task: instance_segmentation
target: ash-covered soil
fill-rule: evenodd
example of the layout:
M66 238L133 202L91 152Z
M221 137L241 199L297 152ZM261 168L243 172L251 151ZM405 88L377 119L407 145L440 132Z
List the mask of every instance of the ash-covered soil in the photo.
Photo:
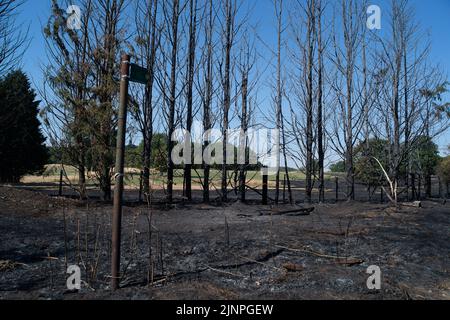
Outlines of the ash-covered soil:
M111 206L97 203L83 203L72 200L52 198L33 192L0 187L0 299L450 299L450 205L436 202L423 202L423 208L403 207L397 210L386 204L349 203L314 205L315 209L308 217L294 213L280 215L280 211L292 210L291 206L270 207L234 203L223 206L178 204L170 209L161 204L124 207L122 242L122 289L114 293L109 290L111 238L110 229ZM67 291L67 265L79 265L82 271L82 289L78 292ZM382 285L381 290L368 290L366 283L368 277L367 268L372 265L380 266Z

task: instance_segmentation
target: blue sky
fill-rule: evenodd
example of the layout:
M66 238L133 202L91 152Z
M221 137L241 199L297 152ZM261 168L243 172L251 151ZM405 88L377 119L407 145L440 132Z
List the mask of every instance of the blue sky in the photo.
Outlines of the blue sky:
M412 3L414 5L416 12L416 16L418 20L424 28L429 29L431 33L432 49L431 55L434 60L441 65L443 70L450 76L450 0L413 0ZM446 150L446 146L450 145L450 132L446 132L438 141L441 149ZM450 100L450 95L447 93L447 100Z
M433 60L441 65L443 71L450 75L450 0L410 0L411 5L415 10L416 18L423 28L431 33L432 49L431 55ZM24 71L29 75L35 87L39 87L41 83L42 73L41 69L42 65L46 64L45 45L42 33L42 27L47 20L50 10L50 0L27 0L18 19L25 25L30 25L30 32L31 42L22 62ZM258 29L262 38L269 43L275 43L276 39L272 0L244 0L253 8L252 19L258 19ZM448 132L438 140L438 142L443 151L445 146L450 144L450 132ZM386 5L386 0L373 0L369 3L378 5L383 9ZM77 4L77 0L73 0L73 4ZM447 95L447 100L450 100L450 95ZM287 3L292 0L284 0Z

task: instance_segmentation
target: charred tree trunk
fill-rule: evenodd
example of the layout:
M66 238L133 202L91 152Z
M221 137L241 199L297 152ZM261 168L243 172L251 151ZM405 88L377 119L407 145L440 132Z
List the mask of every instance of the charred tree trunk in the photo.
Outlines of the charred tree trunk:
M393 89L393 103L392 110L394 131L393 156L393 161L391 164L391 174L393 178L394 183L399 181L399 169L401 164L400 143L400 92L399 88L401 68L401 61L402 53L398 52L396 57L395 66Z
M123 9L123 3L113 0L99 4L101 9L99 19L104 20L100 23L103 25L103 37L98 38L99 44L100 58L97 66L99 74L99 80L100 86L98 92L98 100L100 104L96 116L98 119L98 127L92 128L98 136L96 149L99 151L98 158L98 173L102 199L106 201L111 200L111 169L114 163L113 154L114 129L113 124L113 120L114 112L113 108L114 98L118 94L114 78L116 73L118 52L118 44L120 15Z
M143 191L146 195L150 193L150 181L151 159L153 136L153 90L155 75L155 69L157 46L158 45L156 40L157 34L157 27L156 22L158 10L158 0L150 0L148 15L150 20L151 29L149 32L149 52L146 52L146 61L148 72L148 83L146 84L144 100L143 125L142 130L144 146L143 151Z
M281 130L282 124L282 95L281 72L281 49L282 27L283 5L283 0L278 1L280 2L275 2L275 8L277 16L277 75L276 84L277 88L276 105L276 126L278 130ZM276 175L275 198L275 203L278 204L279 203L280 189L280 152L278 152L277 157L277 166L278 166ZM279 138L278 144L281 145L281 139Z
M407 200L409 200L410 186L410 182L411 164L409 147L410 131L410 117L409 110L408 81L407 53L405 49L403 52L403 61L405 82L404 95L405 110L404 113L405 119L404 140L404 144L406 164L406 172L405 176L406 188L406 192Z
M208 23L206 33L207 60L206 71L205 83L206 89L204 100L203 123L203 128L205 133L210 131L212 127L211 118L211 106L213 90L212 80L213 74L213 38L212 40L213 32L213 4L212 0L210 0L209 3ZM203 188L203 201L207 204L210 200L209 186L210 178L210 165L203 160L204 171ZM203 154L208 146L210 137L208 135L204 137Z
M188 54L187 75L187 110L186 129L189 134L192 130L193 118L193 91L194 81L195 63L196 45L197 23L197 0L190 0L190 11L189 34L189 50ZM184 170L185 188L185 196L188 200L192 200L192 165L190 160L185 166ZM186 147L192 148L191 141L189 141L189 146Z
M344 119L346 132L345 133L345 157L346 179L347 189L346 196L348 201L355 199L355 177L354 170L353 147L353 131L354 127L353 120L353 87L354 65L355 45L354 38L358 35L354 34L355 30L353 30L353 21L354 17L353 13L352 2L349 3L348 8L345 0L343 0L343 14L344 36L346 60L346 68L345 72L346 86L346 119Z
M175 119L176 97L176 84L177 80L176 76L177 68L178 42L178 29L180 12L179 11L179 0L173 0L172 16L171 21L171 48L172 46L171 58L170 91L168 117L168 130L167 153L167 166L168 170L167 177L167 201L172 204L173 198L174 172L174 163L172 157L173 144L172 137L175 130Z
M323 54L324 50L322 40L322 12L321 3L319 2L317 10L318 10L317 34L318 48L318 94L317 128L318 157L319 183L319 202L325 202L325 190L324 167L325 152L324 147L324 134L323 111L323 71L324 73Z
M289 171L287 155L286 140L286 135L285 131L284 122L283 110L281 110L281 117L282 145L283 153L285 172L286 180L288 189L289 203L294 206L294 200L292 191L290 178Z
M306 114L306 163L305 168L306 172L306 188L305 192L306 202L310 203L312 199L312 179L314 166L313 163L313 90L313 75L314 53L314 41L315 19L315 0L310 0L308 3L308 22L307 39L308 47L306 60L307 58L307 81Z
M230 80L231 74L231 52L233 41L233 7L232 0L226 0L225 8L226 20L224 47L225 61L223 80L223 126L222 130L223 148L222 178L221 184L222 194L222 201L226 202L228 198L227 191L228 180L227 169L227 146L228 138L229 116L229 112L231 101L231 85Z
M84 165L80 165L78 169L78 181L80 196L81 199L84 200L87 198L86 179L86 170Z
M241 86L242 98L241 132L240 141L240 152L242 156L243 154L243 159L240 159L239 178L239 187L240 201L245 203L246 195L246 172L248 163L247 146L248 117L247 113L248 87L248 76L245 70L243 73Z

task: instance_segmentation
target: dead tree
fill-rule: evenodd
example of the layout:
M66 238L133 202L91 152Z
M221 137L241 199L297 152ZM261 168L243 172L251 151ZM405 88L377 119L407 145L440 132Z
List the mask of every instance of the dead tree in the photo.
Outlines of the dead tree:
M253 111L249 99L251 92L255 85L251 81L250 76L256 60L255 47L250 36L251 32L247 29L244 34L241 41L242 44L240 52L240 57L237 63L241 76L240 92L241 94L241 113L239 117L241 126L239 140L239 149L238 154L239 164L238 168L239 174L239 198L241 202L245 202L246 196L246 184L247 172L250 160L250 150L248 138L248 132L251 115Z
M355 43L357 43L357 28L354 27L353 22L354 17L352 13L352 1L350 1L347 8L345 0L342 2L343 10L342 8L343 21L344 33L346 56L346 69L345 73L346 83L346 106L347 110L346 114L347 116L345 121L346 125L346 134L345 143L346 145L345 156L347 191L347 200L355 200L355 179L354 174L353 151L354 142L353 133L353 80L355 64L355 58L356 50ZM360 21L355 22L360 24Z
M393 56L392 73L393 77L392 100L392 105L393 135L393 144L392 157L393 159L391 168L391 172L394 182L398 184L399 174L399 165L398 165L400 157L400 127L401 123L400 116L400 87L403 53L404 47L404 43L401 39L400 34L401 30L400 29L404 27L400 14L401 8L393 1L392 15L393 19L392 28L392 35L394 36L393 47Z
M371 126L375 136L391 142L388 146L388 162L385 175L389 176L388 182L398 188L391 191L393 198L398 198L399 188L402 168L406 168L407 177L405 177L407 190L411 187L415 196L417 173L425 177L426 184L431 185L430 178L431 174L420 168L419 150L448 128L448 118L439 113L439 104L435 99L440 96L439 91L446 90L442 87L443 77L440 70L428 62L430 47L429 43L416 22L406 0L392 2L392 11L390 17L390 31L384 38L377 38L382 47L376 57L379 62L375 72L377 92L375 113L372 118L384 126ZM432 190L428 186L428 194Z
M147 70L147 82L144 89L142 100L142 107L133 114L138 123L143 140L142 160L143 168L142 182L144 194L150 194L150 176L153 134L154 128L153 124L154 118L155 99L154 96L155 70L160 39L160 30L157 21L159 5L159 0L145 0L145 3L139 2L136 9L137 14L136 19L136 28L138 35L136 41L138 63L141 63Z
M283 18L283 0L275 0L274 3L275 13L277 21L277 63L276 72L277 76L276 81L276 125L277 129L281 130L282 124L282 94L281 71L281 46L283 27L282 28ZM280 153L277 156L277 167L275 193L275 203L278 204L279 203L280 189L280 170L281 164ZM279 139L278 144L281 145L281 134Z
M205 31L205 41L204 48L206 49L204 75L204 82L203 80L204 89L202 93L203 115L203 130L204 134L202 151L205 152L210 142L209 132L212 128L212 115L213 85L213 49L214 15L213 13L214 9L212 0L208 0L208 4L207 9L205 9L206 16ZM210 195L209 191L210 187L210 164L203 159L203 168L204 172L203 183L203 201L207 204L210 200Z
M222 177L221 181L222 201L227 201L228 197L227 187L228 185L227 162L227 150L229 119L229 114L231 103L231 60L232 48L234 43L235 29L235 19L237 7L235 0L225 0L224 7L225 25L223 29L223 60L222 84L223 94L222 108L223 116L222 128L223 150Z
M331 82L332 89L335 93L335 99L334 103L340 107L336 110L340 110L334 115L334 124L332 131L331 145L335 152L343 157L345 164L347 190L346 195L347 200L354 200L355 196L354 146L358 138L358 134L361 130L363 111L357 109L360 101L361 92L356 89L357 55L359 51L361 43L361 28L365 27L363 14L364 12L355 0L342 0L340 3L340 9L336 11L341 15L340 27L335 22L333 40L334 52L331 58L336 71L335 78ZM338 28L343 30L341 35L337 31ZM345 87L345 91L341 89Z
M284 84L282 80L282 51L283 33L285 29L283 25L284 11L283 0L274 0L274 6L277 23L277 50L276 54L277 58L276 75L276 96L275 100L276 106L276 127L281 131L279 143L283 158L283 162L285 173L284 183L287 184L289 198L289 202L293 204L293 200L289 172L286 143L285 123L283 113L283 104ZM280 177L281 159L279 154L278 156L277 162L278 166L278 170L276 176L276 189L275 202L279 204L280 182ZM284 190L287 186L283 186Z
M90 133L93 137L93 159L94 167L99 183L103 200L111 200L111 176L114 159L113 158L114 141L113 137L115 132L115 105L117 102L118 88L115 78L119 70L120 56L120 44L122 39L123 31L121 23L121 18L125 8L124 0L99 0L93 4L92 29L89 31L93 33L93 40L91 43L91 54L93 62L95 75L93 75L95 99L97 105L91 109L90 116Z
M324 163L325 159L324 134L323 96L324 80L324 46L322 30L322 23L323 9L321 0L317 0L317 42L318 50L317 54L318 58L318 85L317 100L318 98L317 107L317 138L319 185L319 202L323 202L325 199L325 178L324 180L325 167Z
M409 95L410 87L408 69L406 57L407 42L410 42L407 27L407 1L392 1L392 9L390 23L390 36L379 40L383 45L383 52L377 57L381 59L384 69L379 72L378 84L382 89L382 95L377 95L378 99L382 103L377 109L382 113L386 129L385 133L387 140L392 142L389 146L389 165L387 169L387 173L392 181L395 185L399 185L399 172L404 160L406 160L407 171L410 171L410 162L408 152L411 143L410 128L418 114L411 109L409 103ZM404 88L404 105L401 104L401 90L402 80ZM409 177L406 177L407 191L409 188ZM402 131L404 138L403 146L401 149L401 143ZM388 81L390 85L384 83Z
M314 137L313 128L313 74L314 54L315 46L314 42L315 27L316 5L315 0L311 0L307 2L307 32L306 37L307 41L306 66L306 82L307 80L306 89L306 162L305 166L306 182L306 191L305 189L306 202L310 203L312 199L312 195L313 183L312 179L314 167L313 144Z
M19 12L20 7L24 4L24 0L0 0L0 76L2 77L12 69L17 67L17 64L22 57L26 47L28 31L16 24L16 16Z
M313 178L314 170L314 142L315 138L314 129L314 70L316 43L315 39L316 29L316 0L308 0L303 8L300 4L300 10L302 10L304 17L304 28L298 28L298 22L292 25L295 37L295 41L297 53L294 62L298 65L298 69L301 75L296 75L298 79L294 85L298 107L294 109L291 103L292 124L291 134L297 145L297 155L295 161L301 164L306 176L305 201L309 203L312 201ZM294 17L296 22L298 17ZM303 29L305 33L302 35Z
M45 88L41 93L47 105L43 113L49 136L52 142L61 152L61 161L73 163L78 172L78 186L77 190L81 199L85 199L87 195L86 190L86 158L90 149L89 126L89 101L93 96L90 87L92 75L91 71L90 32L90 19L92 12L92 4L90 0L82 2L84 14L81 18L80 30L71 30L64 21L68 20L64 8L69 5L69 1L61 4L56 1L52 1L52 14L44 31L46 39L47 54L51 64L47 67Z
M241 86L242 102L241 125L240 144L240 151L243 155L244 158L240 160L239 173L239 187L240 201L245 203L246 195L246 168L248 164L248 156L247 147L248 143L247 139L248 123L248 116L247 112L248 100L248 71L244 70L242 73L242 81Z
M194 80L195 68L196 48L197 26L197 0L190 0L189 5L190 10L189 17L189 35L187 73L186 95L187 103L186 128L187 132L191 133L193 121L193 96ZM190 161L185 164L184 172L185 188L185 196L188 200L192 200L192 166ZM188 141L189 145L187 147L191 148L191 141Z
M178 51L179 21L181 13L179 0L171 0L171 17L167 10L167 5L165 5L164 15L169 24L170 31L167 36L170 48L171 48L170 62L169 96L167 101L168 109L168 120L167 161L167 201L172 204L173 198L174 172L175 166L172 157L172 152L174 144L172 140L172 136L175 131L175 117L177 93L177 69Z
M408 78L409 80L408 63L408 54L406 48L403 52L403 61L404 83L404 117L405 121L404 128L404 145L406 164L405 163L406 171L405 181L406 183L406 195L409 201L409 194L411 179L411 163L409 153L410 128L410 122L409 87L409 83ZM403 32L402 35L404 42L407 42L407 36L405 32Z

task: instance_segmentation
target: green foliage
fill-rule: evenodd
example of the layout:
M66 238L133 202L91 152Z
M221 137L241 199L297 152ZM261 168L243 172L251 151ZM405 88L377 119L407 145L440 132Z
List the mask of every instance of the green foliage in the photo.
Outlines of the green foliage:
M365 141L355 148L354 152L355 173L358 180L362 182L376 186L380 183L380 179L384 179L382 171L378 164L374 161L373 157L377 158L387 171L389 168L389 157L388 159L390 145L388 141L380 139L371 139L369 142L369 147L368 151ZM435 174L437 166L440 160L438 146L428 137L422 136L415 141L409 155L411 162L411 171L425 176ZM407 171L407 164L405 160L400 169L400 174L406 175Z
M158 133L153 135L151 157L151 168L163 172L167 171L167 135L160 133ZM142 141L139 146L137 146L130 144L126 147L125 156L125 166L128 167L143 169L142 155L144 146ZM263 166L259 163L258 165L248 165L246 170L253 171L258 170ZM235 163L238 159L238 149L236 146L229 144L227 148L234 148ZM219 163L209 166L214 170L221 170L223 164ZM247 151L250 157L256 158L256 154L248 148ZM235 165L229 165L230 171L239 168ZM192 144L192 148L202 148L202 146ZM178 165L176 169L183 169L185 165ZM193 165L193 168L201 168L201 165ZM194 159L194 153L192 153L192 162Z
M378 159L385 169L387 169L388 161L387 157L389 145L388 141L374 138L369 140L368 149L366 142L363 142L356 147L354 151L355 152L354 159L356 178L361 182L375 186L379 185L382 178L383 178L381 169L373 158Z
M431 175L436 173L436 169L440 159L438 146L434 143L430 137L422 136L421 135L415 144L416 146L413 151L411 155L412 161L412 168L413 172L418 172L424 175Z
M158 133L154 134L152 142L151 163L152 168L162 172L166 171L167 165L167 136L164 134ZM135 146L130 144L126 147L125 154L125 166L128 167L142 169L143 167L142 155L144 146L142 141L139 146Z
M67 165L76 166L76 162L72 159L71 155L73 152L68 151L69 147L54 146L50 146L48 147L47 148L47 152L49 156L47 165L48 164L59 164L57 165L63 164Z
M167 169L167 135L158 133L153 136L152 144L151 157L151 167L161 172L165 172Z
M37 172L42 170L48 159L47 149L44 144L45 140L40 128L40 123L38 119L38 108L39 102L35 100L36 96L26 75L21 71L14 71L7 75L4 79L0 80L0 181L5 182L18 182L23 175Z
M134 168L139 169L143 167L142 162L142 155L143 145L136 146L130 143L130 144L126 146L125 151L125 166L128 168Z
M333 173L340 173L345 172L345 163L344 161L340 161L335 163L330 166L330 171Z
M438 166L437 171L438 174L441 179L442 179L443 183L447 184L450 183L450 156L447 156L447 157L441 160Z
M437 118L441 118L445 117L450 118L450 102L444 102L444 95L449 91L447 87L450 83L446 81L431 90L429 89L424 89L420 90L421 95L428 98L433 101L434 113Z

